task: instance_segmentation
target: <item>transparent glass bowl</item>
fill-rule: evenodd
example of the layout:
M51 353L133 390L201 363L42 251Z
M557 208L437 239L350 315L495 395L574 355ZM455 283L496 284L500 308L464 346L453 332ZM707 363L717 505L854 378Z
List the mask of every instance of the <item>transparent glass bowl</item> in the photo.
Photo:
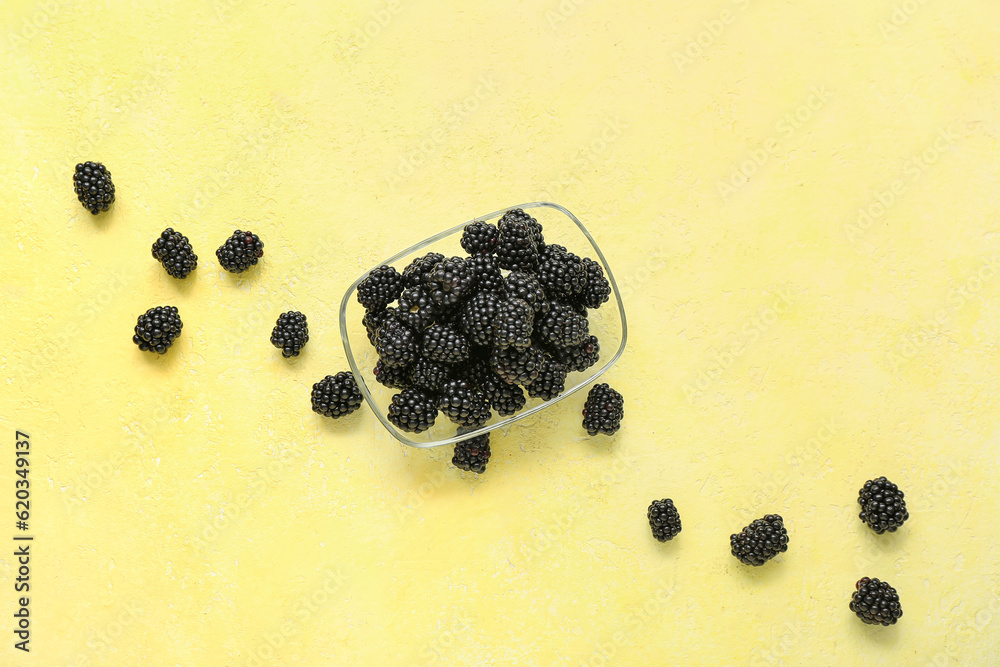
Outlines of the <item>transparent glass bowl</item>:
M624 350L627 337L627 322L621 296L612 271L598 245L578 218L562 206L547 202L532 202L508 207L463 223L435 235L379 263L394 266L400 272L415 258L430 252L439 252L446 257L466 255L459 243L465 226L471 222L496 220L511 208L531 209L531 215L541 223L546 243L560 244L581 257L589 257L600 262L612 288L612 298L600 308L588 310L590 333L598 338L600 345L600 360L585 372L572 372L566 377L566 391L556 397L545 401L528 397L525 407L515 415L505 417L495 414L485 426L458 436L457 427L446 415L440 414L431 428L419 434L402 431L388 421L387 415L392 396L400 390L386 388L376 381L373 370L379 358L369 341L363 324L364 308L357 302L356 291L359 283L368 275L367 271L349 287L342 299L339 314L340 330L347 359L364 399L386 429L403 444L419 448L429 448L451 444L506 427L553 405L591 384L619 359Z

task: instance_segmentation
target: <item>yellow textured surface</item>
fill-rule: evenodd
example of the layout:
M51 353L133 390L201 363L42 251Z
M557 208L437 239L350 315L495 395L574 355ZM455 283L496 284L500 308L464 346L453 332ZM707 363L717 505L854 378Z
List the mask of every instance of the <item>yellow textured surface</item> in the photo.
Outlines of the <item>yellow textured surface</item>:
M13 650L13 546L0 548L5 631L0 663L45 665L462 664L531 665L745 664L986 665L1000 663L1000 601L997 440L1000 427L1000 220L997 209L1000 5L981 1L775 2L443 2L77 2L6 2L0 25L2 239L0 495L13 531L14 430L32 435L32 653ZM345 367L335 308L349 282L375 261L444 227L514 202L557 200L587 222L622 282L631 327L629 350L606 378L628 398L625 426L615 438L588 439L578 426L582 395L494 440L491 467L480 479L449 467L450 452L405 450L364 411L335 424L309 412L310 384ZM864 480L883 473L906 490L912 518L898 534L877 537L856 520L856 493ZM728 535L768 511L786 516L791 550L765 567L749 570L729 556ZM846 609L854 581L864 575L886 578L900 591L905 615L893 629L865 627ZM142 353L129 341L137 314L162 303L178 305L185 324L180 340L163 359ZM88 158L108 164L119 194L112 211L95 219L75 202L72 165ZM169 224L189 235L201 261L184 283L169 279L149 255L150 243ZM236 228L253 228L267 243L263 263L241 280L220 271L213 250ZM308 313L312 338L302 357L289 364L267 342L275 316L292 307ZM652 540L644 515L650 499L674 498L685 530L666 546Z

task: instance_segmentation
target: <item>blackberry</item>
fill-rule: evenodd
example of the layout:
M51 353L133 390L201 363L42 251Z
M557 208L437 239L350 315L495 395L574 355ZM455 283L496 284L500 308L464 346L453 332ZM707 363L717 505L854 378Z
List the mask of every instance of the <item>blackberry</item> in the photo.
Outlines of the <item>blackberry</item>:
M405 286L410 287L422 284L426 274L434 268L434 266L445 259L444 255L437 253L428 253L423 256L414 259L404 269L402 275Z
M506 350L494 348L490 357L489 362L495 374L509 384L518 384L527 386L538 377L540 368L545 358L544 352L534 346L522 351L510 346Z
M571 306L554 301L550 303L548 312L541 315L535 325L538 337L550 346L563 348L577 346L589 338L589 323L586 317L576 313Z
M412 386L411 375L411 368L407 366L388 366L380 359L373 368L373 373L377 381L385 387L397 389L405 389Z
M356 297L359 303L368 310L379 310L385 308L399 297L403 290L403 278L392 266L382 265L372 270L358 285Z
M495 249L497 244L498 234L498 230L496 226L490 223L477 221L466 225L460 242L463 249L471 255L484 254L491 254Z
M491 292L479 292L463 306L458 323L459 328L468 338L471 343L475 345L486 346L492 344L494 336L496 318L501 300L499 296Z
M306 317L303 313L295 311L288 311L279 316L270 338L271 344L282 350L283 357L287 358L299 355L301 349L309 339L307 321Z
M387 415L390 422L402 430L419 433L429 429L435 422L438 412L434 399L421 389L409 388L393 396Z
M566 370L558 361L546 356L539 369L538 377L526 388L529 396L546 400L550 400L561 394L565 390Z
M411 365L416 359L418 355L418 338L413 332L394 317L388 317L376 333L375 347L379 357L386 365L400 367Z
M360 408L362 401L362 396L352 373L343 371L333 375L328 375L322 380L313 385L311 396L312 410L321 415L335 419L353 412Z
M183 326L176 307L168 306L151 308L137 318L137 322L134 330L133 342L143 351L154 351L159 354L164 354L180 334Z
M583 426L592 437L600 433L612 435L619 430L621 421L624 415L622 395L605 383L594 385L590 390L583 411Z
M665 542L674 538L681 532L682 526L678 511L671 499L653 500L647 511L647 517L654 537L661 542Z
M596 364L600 356L600 345L597 337L591 335L578 345L562 348L551 348L551 354L566 368L567 372L582 372Z
M430 393L435 394L439 393L443 383L451 376L451 367L443 363L421 357L416 360L409 378L414 386L423 389Z
M501 270L493 256L489 255L477 255L466 260L473 273L473 280L476 287L480 292L493 292L503 296L505 290L505 282Z
M564 301L569 300L583 291L587 280L587 270L582 260L561 245L550 245L546 247L538 266L538 280L549 299Z
M538 249L534 230L522 216L526 215L519 209L514 209L503 216L498 223L499 234L496 255L499 266L504 269L532 272L536 271L538 267Z
M375 310L367 310L363 318L362 322L365 327L370 344L374 345L377 331L392 314L384 308Z
M197 266L197 258L187 237L171 228L166 228L152 246L152 256L159 261L170 276L181 279L186 278Z
M755 520L750 524L742 529L740 533L731 535L731 554L745 564L756 566L762 565L780 553L787 551L788 535L781 516L772 514Z
M469 358L470 348L468 340L451 325L434 324L424 332L422 353L425 358L451 364L457 364L465 361Z
M81 204L94 215L102 211L107 211L109 207L115 200L115 188L111 178L111 174L102 163L88 161L76 165L73 178L74 190Z
M415 331L421 331L433 324L436 316L436 310L428 287L423 284L405 288L399 297L398 307L395 312L400 320Z
M485 425L491 416L490 405L483 392L466 380L453 379L445 382L442 386L440 396L438 400L438 408L454 422L466 428L477 428Z
M508 221L516 220L525 223L529 230L539 252L545 247L542 225L534 218L519 208L508 211L502 218Z
M863 577L856 584L856 590L853 594L849 607L865 624L889 626L896 623L899 618L903 615L897 591L889 584L876 578Z
M509 299L499 304L494 328L494 346L500 349L512 347L522 351L530 346L534 315L532 308L528 303L520 299Z
M523 300L529 304L535 313L547 311L549 304L539 281L534 275L518 271L511 271L505 279L504 284L506 295L510 298L517 298Z
M609 282L605 276L602 266L597 262L589 258L583 258L582 262L586 271L586 278L584 287L577 297L579 305L589 308L596 309L608 301L612 290Z
M526 400L524 391L519 385L506 383L490 369L479 378L478 384L492 407L500 416L509 416L515 414L525 406Z
M464 297L469 295L475 285L474 275L471 267L464 258L455 256L442 261L436 264L433 269L426 274L425 280L431 291L431 296L436 305L451 306L458 304Z
M903 493L897 486L883 476L876 479L867 481L859 492L858 502L861 507L860 519L879 535L887 532L895 532L909 517Z
M455 444L452 464L459 469L480 474L484 473L491 454L489 443L489 433L478 436Z
M216 252L217 259L222 267L227 271L233 273L240 273L257 264L259 260L263 255L263 244L259 237L251 232L247 231L236 230Z

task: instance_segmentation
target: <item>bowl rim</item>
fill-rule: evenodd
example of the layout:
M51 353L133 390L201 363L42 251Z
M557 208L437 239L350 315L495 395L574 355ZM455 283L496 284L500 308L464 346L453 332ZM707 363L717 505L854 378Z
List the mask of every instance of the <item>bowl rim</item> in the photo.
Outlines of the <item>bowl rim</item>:
M628 336L627 319L619 288L613 273L600 247L584 224L570 211L556 202L536 201L509 206L456 225L420 241L384 260L362 273L347 289L342 297L339 312L339 328L348 364L367 405L389 433L403 444L420 449L426 449L448 445L479 436L510 425L539 412L568 397L594 382L614 365L623 354ZM347 328L347 307L359 284L376 268L383 265L393 265L399 260L457 232L473 222L489 220L500 217L510 210L516 209L549 208L560 211L570 219L586 237L596 253L611 287L617 304L621 327L621 340L617 350L603 366L583 381L559 395L531 408L506 417L495 423L442 440L420 442L412 440L388 421L367 386L352 349Z

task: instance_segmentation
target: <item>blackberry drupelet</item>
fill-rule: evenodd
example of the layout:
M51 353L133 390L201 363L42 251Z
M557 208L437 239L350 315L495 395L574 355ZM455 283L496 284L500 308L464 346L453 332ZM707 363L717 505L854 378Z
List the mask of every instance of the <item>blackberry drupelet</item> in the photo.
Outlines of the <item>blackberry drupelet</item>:
M335 419L353 412L360 408L362 401L362 396L352 373L343 371L333 375L328 375L322 380L313 385L311 396L312 407L313 411L321 415Z
M492 415L489 403L482 391L466 380L452 379L443 383L438 401L438 408L454 422L460 426L468 428L477 428L485 425Z
M373 368L373 373L377 381L385 387L397 389L405 389L412 386L411 373L411 368L407 366L398 367L394 366L388 366L380 359Z
M858 502L861 507L860 519L879 535L887 532L895 532L909 517L903 493L897 486L883 476L876 479L867 481L859 492Z
M438 411L433 398L421 389L409 388L393 396L387 415L390 422L402 430L417 433L423 432L432 426L436 419Z
M502 296L505 291L505 284L503 275L493 255L477 255L468 259L467 262L473 273L473 281L477 290L481 292L493 292Z
M876 578L863 577L856 584L856 590L852 595L850 608L865 624L888 626L895 624L899 618L903 615L897 591L889 584Z
M545 249L540 261L537 272L539 281L548 298L554 300L567 301L582 292L586 284L587 276L587 270L582 260L561 245L548 245Z
M134 330L133 342L143 351L154 351L159 354L165 353L171 346L175 338L180 335L183 324L180 318L176 307L168 306L151 308L137 318L137 322Z
M418 355L419 345L418 337L407 327L394 317L388 317L376 334L375 347L379 357L386 365L400 367L411 365L416 359Z
M596 364L600 356L600 345L596 336L591 335L578 345L562 348L551 347L551 354L566 368L567 372L582 372Z
M600 433L612 435L619 430L621 421L624 415L622 395L605 383L594 385L590 390L583 411L583 426L592 437Z
M538 376L527 388L528 395L534 398L549 400L561 394L565 390L566 370L559 362L550 357L546 356L540 367Z
M516 384L509 384L496 375L491 369L487 368L485 373L480 376L478 382L480 388L486 396L492 408L501 416L509 416L515 414L525 406L526 400L524 390Z
M405 287L409 287L423 284L426 274L434 268L434 266L446 258L443 254L431 252L426 254L411 261L404 269L402 275Z
M494 373L507 383L527 386L537 378L541 366L544 361L545 355L541 350L535 347L530 347L523 351L512 347L505 349L493 348L489 361Z
M678 511L671 499L653 500L647 511L647 517L654 537L661 542L665 542L674 538L681 532L682 526Z
M263 243L257 235L247 231L236 230L216 252L217 259L225 270L232 273L240 273L257 264L259 260L263 255Z
M357 300L366 310L379 310L385 308L399 297L403 290L403 278L392 266L382 265L372 270L357 286Z
M586 271L586 280L583 288L576 300L584 307L596 309L608 301L612 290L609 282L605 276L602 266L597 262L589 258L583 258L582 262Z
M510 211L501 218L498 224L499 233L496 253L498 265L504 269L532 272L536 271L538 267L538 251L535 230L523 218L524 214L518 209Z
M435 304L442 306L454 306L471 293L475 285L475 277L471 267L465 258L455 256L444 260L436 264L432 270L426 274L425 281L430 289L432 298Z
M384 309L366 310L362 322L365 327L370 344L374 345L377 331L392 314L388 310Z
M197 258L187 237L171 228L166 228L152 245L152 256L159 261L170 276L180 279L186 278L197 266Z
M787 551L788 535L781 516L772 514L755 520L750 524L742 529L740 533L731 535L731 554L745 564L756 566L762 565L780 553Z
M450 378L452 371L451 367L444 363L422 357L417 359L413 367L410 377L413 386L423 389L432 394L438 394L442 386L445 381Z
M545 247L542 225L533 217L526 213L523 209L518 208L509 210L501 219L502 220L523 222L528 228L539 252Z
M489 443L489 433L478 436L455 444L452 464L459 469L480 474L484 473L491 454Z
M539 338L547 344L556 347L570 347L578 345L585 341L589 336L589 323L586 317L575 312L571 306L554 301L550 303L548 312L540 315L535 325L535 330Z
M422 353L425 358L450 364L456 364L464 362L469 358L470 350L469 342L457 329L450 325L440 324L434 324L424 332Z
M508 299L499 304L495 321L493 342L495 347L499 349L504 349L511 347L521 351L530 347L534 316L534 311L528 303L520 299Z
M505 291L508 297L522 299L530 305L535 313L547 311L549 306L546 296L538 280L534 275L518 271L510 271L504 282Z
M479 292L464 304L458 320L459 329L465 334L470 342L475 345L484 346L492 344L495 330L495 324L501 300L500 296L491 292Z
M478 221L468 224L465 228L460 242L463 249L471 255L484 254L490 254L495 250L499 233L497 227L490 223Z
M309 340L307 320L303 313L296 311L288 311L279 316L270 338L272 345L282 350L282 354L286 358L298 356L301 349Z
M430 289L424 284L405 288L399 297L398 306L395 310L397 317L414 331L422 331L433 324L437 314L437 310L431 297Z
M106 211L115 199L115 188L111 178L111 174L102 163L88 161L76 165L73 178L74 184L74 190L81 204L94 215L102 211Z

